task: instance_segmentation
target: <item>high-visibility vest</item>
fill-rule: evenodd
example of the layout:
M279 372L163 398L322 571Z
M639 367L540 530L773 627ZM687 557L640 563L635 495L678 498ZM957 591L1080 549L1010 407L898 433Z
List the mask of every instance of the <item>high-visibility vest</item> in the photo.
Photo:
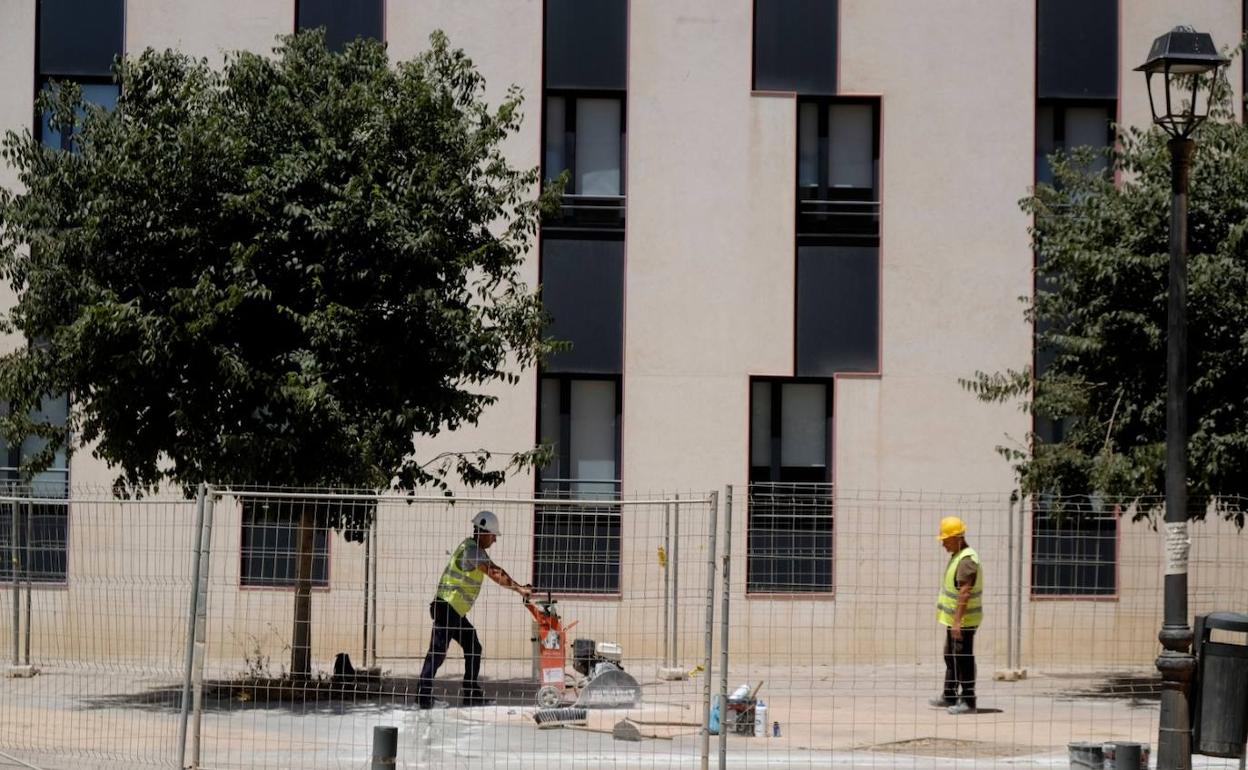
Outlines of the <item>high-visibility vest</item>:
M436 598L447 603L461 616L466 616L478 596L485 574L484 569L479 565L471 571L465 572L460 567L461 558L467 548L475 542L473 538L469 536L455 550L441 576L438 587Z
M963 558L970 557L977 567L976 576L961 623L963 628L976 628L982 621L982 600L983 570L977 553L967 545L951 558L945 570L943 582L937 605L939 623L946 626L952 626L957 608L959 593L956 581L957 568Z

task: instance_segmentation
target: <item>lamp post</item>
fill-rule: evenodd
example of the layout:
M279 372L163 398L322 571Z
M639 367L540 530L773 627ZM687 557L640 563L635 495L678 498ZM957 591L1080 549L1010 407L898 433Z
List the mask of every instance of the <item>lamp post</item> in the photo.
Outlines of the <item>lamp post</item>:
M1153 121L1170 135L1172 194L1169 245L1169 280L1167 326L1167 424L1166 431L1164 620L1158 637L1164 649L1155 664L1163 677L1158 745L1158 770L1191 770L1190 685L1196 663L1191 651L1192 631L1188 623L1187 570L1189 539L1187 527L1187 351L1186 306L1187 201L1190 164L1194 146L1191 136L1206 118L1217 70L1229 60L1218 53L1209 34L1178 26L1154 41L1147 59L1137 70L1145 73ZM1161 75L1165 90L1163 103L1153 96L1153 76ZM1198 106L1201 88L1205 90L1204 110Z

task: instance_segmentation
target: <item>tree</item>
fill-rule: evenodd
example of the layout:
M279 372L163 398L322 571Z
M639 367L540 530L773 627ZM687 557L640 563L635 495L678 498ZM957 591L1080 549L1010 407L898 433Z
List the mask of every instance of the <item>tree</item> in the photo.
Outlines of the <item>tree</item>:
M1048 360L1038 371L1031 365L996 373L979 372L961 383L985 402L1017 401L1034 417L1061 423L1063 436L1048 444L1034 433L997 450L1013 464L1024 493L1063 495L1099 494L1118 504L1148 503L1137 508L1136 519L1149 515L1164 492L1169 208L1171 193L1168 139L1159 129L1145 130L1120 130L1118 148L1107 152L1113 173L1088 173L1095 154L1086 148L1052 158L1055 185L1040 184L1020 205L1035 218L1031 232L1037 259L1035 296L1023 298L1026 319L1034 323L1037 356ZM1224 81L1208 123L1200 130L1191 175L1189 226L1189 483L1192 518L1202 518L1210 503L1242 527L1248 482L1248 209L1248 128L1236 121Z
M165 483L409 489L457 477L469 484L500 484L508 472L542 461L540 448L518 452L500 469L485 450L422 464L414 454L414 439L474 423L497 398L483 391L491 383L511 383L552 349L538 295L517 274L540 216L555 200L553 188L538 196L538 171L512 167L500 144L521 125L521 95L514 86L496 110L483 103L483 80L467 57L435 32L428 52L392 68L382 44L362 40L330 54L319 31L283 38L272 56L230 54L221 70L174 52L146 51L115 65L121 96L114 112L84 105L77 87L65 83L40 98L56 129L73 132L71 152L45 148L29 133L5 135L2 155L18 171L23 190L0 192L0 272L17 293L5 329L39 342L0 358L0 397L12 402L2 427L9 441L34 434L50 440L27 470L45 467L59 447L85 446L118 472L116 489L143 492ZM373 508L302 505L291 674L308 675L312 534L318 526L361 531ZM74 402L67 425L32 418L44 394L69 392Z

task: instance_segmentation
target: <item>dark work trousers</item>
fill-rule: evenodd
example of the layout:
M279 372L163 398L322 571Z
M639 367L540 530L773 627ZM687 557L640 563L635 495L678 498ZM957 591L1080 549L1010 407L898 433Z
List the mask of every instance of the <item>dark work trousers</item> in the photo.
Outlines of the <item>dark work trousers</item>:
M431 697L433 680L444 661L450 641L454 640L462 648L465 659L465 670L462 695L466 697L480 697L481 690L478 681L482 656L482 647L475 629L466 617L459 615L447 602L436 600L430 604L430 614L433 621L433 626L429 648L421 671L417 694L420 701L427 703Z
M974 638L976 629L961 628L961 640L954 640L951 629L947 627L944 654L946 669L943 696L948 703L953 704L960 698L972 708L976 706L975 686L976 668L974 657Z

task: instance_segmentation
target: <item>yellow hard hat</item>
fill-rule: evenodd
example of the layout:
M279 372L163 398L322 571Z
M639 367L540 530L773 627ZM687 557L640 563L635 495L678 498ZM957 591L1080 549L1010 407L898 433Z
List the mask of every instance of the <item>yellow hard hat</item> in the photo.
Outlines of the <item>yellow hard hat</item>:
M962 535L967 531L964 522L959 518L955 516L948 516L941 519L940 524L940 532L938 539L942 541L951 537Z

